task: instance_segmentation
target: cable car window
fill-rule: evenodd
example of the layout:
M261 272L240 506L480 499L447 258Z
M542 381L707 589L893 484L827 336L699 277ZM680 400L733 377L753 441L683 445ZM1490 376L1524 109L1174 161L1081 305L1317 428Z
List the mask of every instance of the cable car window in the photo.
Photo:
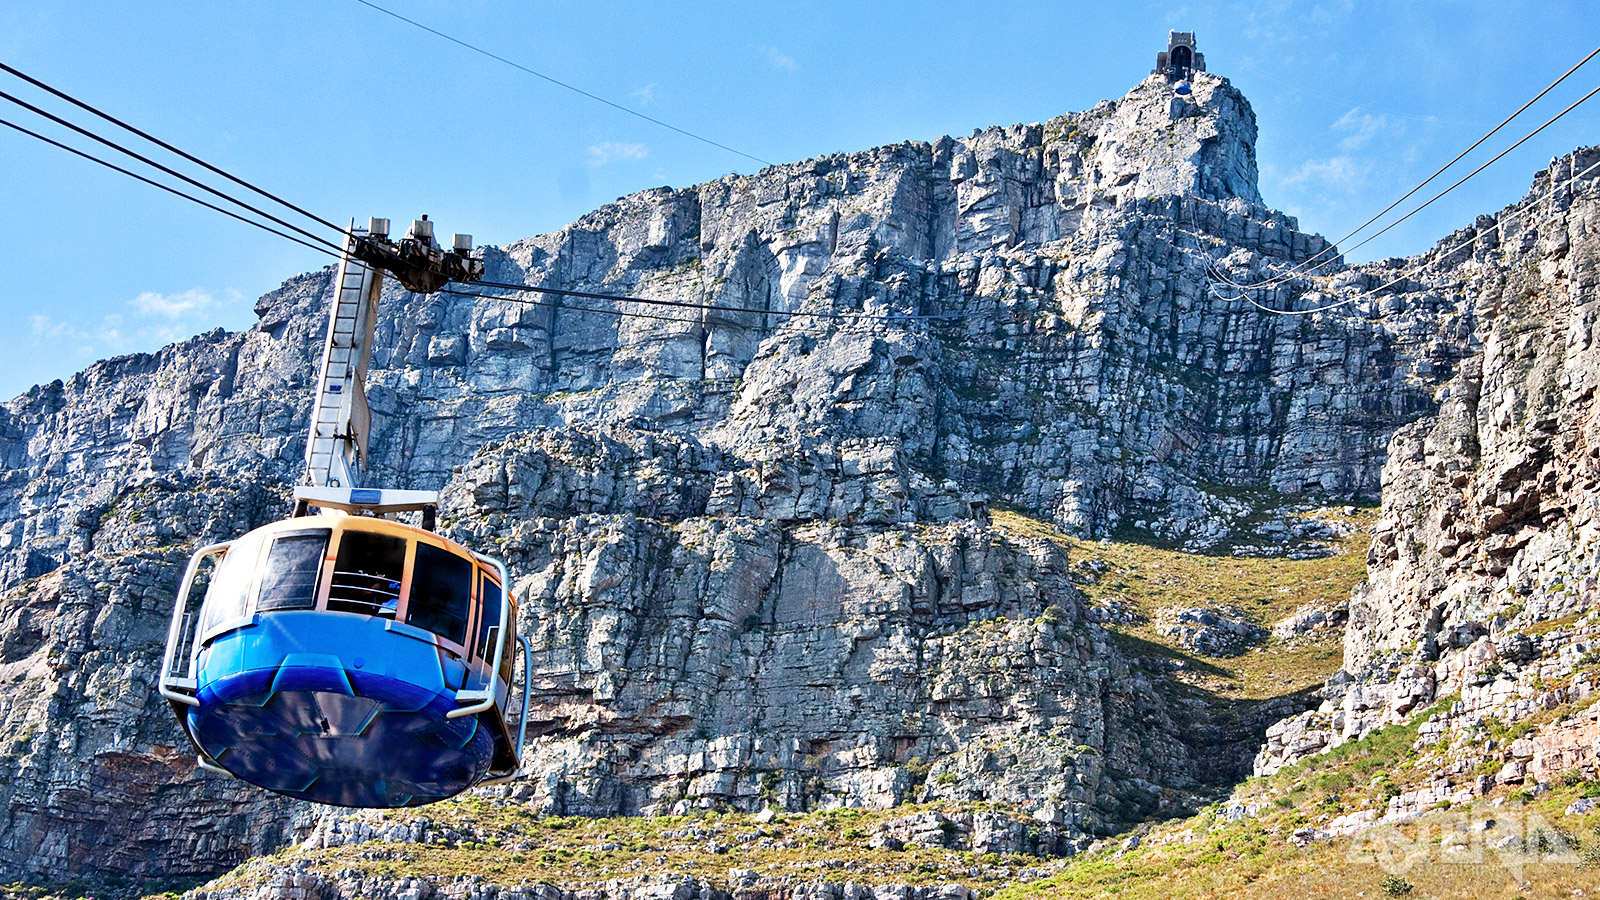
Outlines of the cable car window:
M331 611L357 612L372 615L394 616L404 574L407 542L402 538L360 531L346 528L341 535L331 582L327 607Z
M466 645L474 567L470 561L441 548L419 542L416 549L416 557L406 619L407 623L427 630L458 644Z
M507 612L506 639L501 659L499 678L509 684L512 679L516 643L515 638L517 633L516 624L516 606L512 603ZM525 660L525 675L527 671L526 666L531 665L531 660Z
M264 611L314 608L322 564L331 532L328 528L313 531L278 536L272 544L263 567L257 610Z
M234 543L218 564L205 596L200 632L203 636L216 627L243 616L248 592L261 545L260 538L245 537Z
M477 641L479 657L493 662L494 646L490 642L492 636L497 635L500 622L502 595L501 587L486 577L482 577L480 595L482 599Z

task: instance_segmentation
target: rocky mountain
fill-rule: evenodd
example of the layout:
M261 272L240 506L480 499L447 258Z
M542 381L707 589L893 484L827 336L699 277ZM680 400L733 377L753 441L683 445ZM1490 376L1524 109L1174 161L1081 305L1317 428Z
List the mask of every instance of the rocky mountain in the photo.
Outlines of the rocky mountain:
M1046 121L793 163L680 190L661 188L626 197L557 232L482 251L490 279L738 308L687 311L599 301L540 304L387 289L372 365L374 484L444 489L445 530L508 561L532 644L536 735L527 778L499 795L522 810L582 816L886 807L910 801L1004 804L1030 823L1032 847L1067 853L1149 816L1176 814L1249 774L1274 768L1428 703L1480 656L1504 661L1480 693L1504 699L1536 662L1582 658L1594 560L1588 431L1593 387L1589 184L1589 150L1550 169L1527 202L1449 239L1422 259L1324 271L1250 294L1263 307L1327 312L1289 317L1241 301L1222 278L1251 284L1330 248L1259 198L1250 105L1224 78L1196 72L1189 95L1154 75L1119 100ZM314 810L196 770L154 684L172 594L188 550L282 516L297 475L331 273L297 276L258 301L258 326L100 363L0 407L0 756L0 876L207 875L329 828ZM1007 509L1084 538L1116 537L1214 555L1313 556L1332 531L1298 514L1320 503L1374 501L1383 492L1385 517L1371 549L1371 581L1351 603L1346 671L1311 701L1296 692L1242 704L1177 686L1172 662L1107 627L1119 613L1090 603L1062 544L995 524ZM1462 718L1481 712L1462 687Z
M1320 708L1274 726L1255 767L1264 773L1431 708L1423 739L1440 752L1433 778L1392 799L1390 814L1414 813L1445 801L1464 802L1502 786L1545 783L1567 771L1600 775L1600 721L1591 702L1600 655L1600 618L1594 613L1600 571L1600 424L1595 412L1600 350L1595 346L1600 210L1594 182L1600 150L1589 147L1551 162L1525 199L1446 239L1418 261L1428 282L1462 292L1476 321L1471 354L1437 390L1438 411L1396 432L1383 473L1383 511L1368 559L1369 581L1352 597L1344 671L1329 682Z

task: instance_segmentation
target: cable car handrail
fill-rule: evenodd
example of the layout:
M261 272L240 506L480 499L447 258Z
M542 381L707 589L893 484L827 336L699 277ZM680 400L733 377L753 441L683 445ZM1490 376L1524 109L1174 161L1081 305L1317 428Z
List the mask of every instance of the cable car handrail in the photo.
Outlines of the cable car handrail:
M336 570L332 573L336 580L341 576L369 579L374 582L380 582L390 586L395 583L395 579L390 576L359 571ZM353 584L346 583L342 584L336 581L334 586L347 587L363 591L385 593L386 596L399 597L398 588L392 593L387 593L377 588L366 588Z
M186 567L175 602L158 683L158 691L164 698L191 706L198 706L200 701L191 695L178 692L168 686L174 681L171 673L174 654L181 639L189 598L194 578L202 561L231 547L234 541L225 541L204 546L195 552ZM200 612L204 611L203 600Z
M392 577L357 571L334 570L331 576L328 594L329 603L338 602L359 604L371 606L376 614L382 615L386 604L397 603L403 590L397 587L390 591L389 586L396 583ZM365 579L378 586L364 586L359 583L359 579Z
M527 637L518 633L517 638L523 652L523 694L523 707L519 724L517 757L519 768L522 760L529 714L531 709L531 644Z
M473 556L481 562L493 565L499 573L502 591L499 630L495 653L489 671L487 687L481 691L458 690L456 697L458 702L472 702L468 705L448 711L445 717L452 718L484 712L495 706L497 690L496 682L506 643L506 635L511 606L514 600L510 588L508 571L502 561L473 551Z
M529 670L531 666L531 644L525 636L518 634L517 638L523 652L524 672L524 688L523 707L519 725L515 758L518 766L506 774L482 781L477 786L491 786L506 783L519 778L522 774L522 762L524 754L527 725L531 706L531 692L529 688Z

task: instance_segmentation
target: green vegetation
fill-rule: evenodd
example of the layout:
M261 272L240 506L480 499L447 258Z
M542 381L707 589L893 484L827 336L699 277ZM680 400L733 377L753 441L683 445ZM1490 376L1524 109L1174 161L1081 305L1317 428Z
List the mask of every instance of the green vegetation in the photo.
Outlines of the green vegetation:
M318 851L286 850L274 856L273 865L304 858L325 875L346 870L387 878L419 877L437 881L475 873L501 885L526 880L560 885L570 890L598 887L608 880L670 873L726 888L730 886L730 869L747 869L757 877L915 884L961 883L989 893L1014 880L1022 869L1051 863L1036 856L985 854L906 844L903 849L875 848L868 845L888 821L935 809L949 816L995 808L981 803L959 806L905 806L885 811L845 809L798 814L778 814L765 822L750 814L702 811L691 815L597 819L537 815L521 805L471 796L428 806L426 815L439 837L424 843L371 842ZM385 821L407 821L418 814L399 811L373 814ZM956 834L960 826L946 821L940 837Z
M1150 622L1165 608L1228 604L1244 610L1259 624L1267 626L1312 603L1329 608L1344 602L1365 576L1365 550L1370 538L1366 530L1378 511L1368 508L1347 516L1323 509L1311 515L1344 523L1354 529L1327 558L1299 560L1204 555L1125 541L1089 541L1067 537L1050 524L1014 511L992 511L993 524L1014 537L1047 540L1066 549L1076 572L1096 572L1093 583L1079 585L1093 603L1121 603L1143 621L1114 627L1123 649L1133 654L1184 660L1183 678L1197 688L1238 699L1263 699L1301 691L1324 682L1343 662L1342 634L1336 629L1326 629L1287 643L1271 639L1257 650L1229 659L1200 659L1172 642Z
M1257 815L1235 822L1224 821L1215 809L1154 829L1135 850L1119 852L1105 850L1074 859L1061 872L1036 881L1009 886L997 894L998 900L1044 900L1115 897L1131 900L1197 900L1202 897L1259 900L1293 897L1350 899L1390 896L1430 898L1549 898L1583 896L1576 891L1593 892L1595 867L1600 867L1600 812L1577 818L1561 814L1577 793L1565 785L1520 808L1506 796L1440 809L1404 824L1385 824L1355 836L1323 838L1299 846L1292 838L1296 829L1330 820L1337 812L1315 802L1271 803ZM1355 755L1384 748L1380 755L1392 753L1405 735L1396 731ZM1301 775L1316 778L1323 774L1313 760ZM1495 848L1504 835L1517 835L1519 840Z

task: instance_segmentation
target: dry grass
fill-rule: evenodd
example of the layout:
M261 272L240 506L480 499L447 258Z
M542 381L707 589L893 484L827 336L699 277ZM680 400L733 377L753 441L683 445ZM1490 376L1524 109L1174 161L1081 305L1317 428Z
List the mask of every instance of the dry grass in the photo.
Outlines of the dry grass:
M1080 586L1093 603L1119 602L1149 620L1168 608L1226 604L1245 610L1254 621L1266 627L1309 604L1330 608L1346 601L1351 590L1365 578L1365 552L1378 510L1367 508L1348 516L1330 509L1309 514L1318 518L1342 523L1354 530L1335 545L1335 555L1317 559L1247 558L1198 554L1126 542L1081 540L1066 536L1049 523L1011 511L993 511L993 524L1014 537L1048 540L1066 549L1076 572L1088 572L1090 564L1105 566L1092 583ZM1342 632L1330 628L1290 642L1269 640L1261 647L1234 658L1200 659L1175 644L1147 621L1114 629L1150 648L1167 647L1170 655L1188 661L1183 679L1209 692L1239 699L1261 699L1293 693L1318 685L1342 665Z
M874 849L867 843L886 821L934 808L951 815L983 805L902 806L888 811L841 810L780 815L764 824L750 814L709 812L690 816L590 818L539 816L514 803L471 797L434 804L421 811L384 813L382 818L406 821L424 814L444 836L428 843L371 842L317 851L291 850L278 855L276 862L305 858L324 874L350 870L384 878L418 877L435 881L476 874L496 884L548 883L572 890L601 887L608 881L666 874L691 877L722 888L732 887L731 869L750 870L756 878L889 884L961 884L989 894L1016 880L1023 869L1053 862L1033 856L985 854L906 845L902 850Z
M1385 898L1549 898L1593 895L1600 884L1600 870L1582 860L1600 845L1600 815L1565 817L1559 808L1571 799L1566 794L1521 810L1484 801L1467 808L1433 812L1403 826L1382 826L1357 836L1321 840L1300 848L1287 839L1306 816L1302 809L1281 810L1247 821L1223 825L1203 817L1159 829L1143 847L1122 854L1107 852L1073 862L1064 872L1032 883L1012 885L998 894L1000 900L1119 897L1131 900L1197 900L1201 898ZM1533 834L1559 834L1562 843L1495 848L1487 843L1501 833ZM1474 830L1488 819L1497 823L1487 833Z

